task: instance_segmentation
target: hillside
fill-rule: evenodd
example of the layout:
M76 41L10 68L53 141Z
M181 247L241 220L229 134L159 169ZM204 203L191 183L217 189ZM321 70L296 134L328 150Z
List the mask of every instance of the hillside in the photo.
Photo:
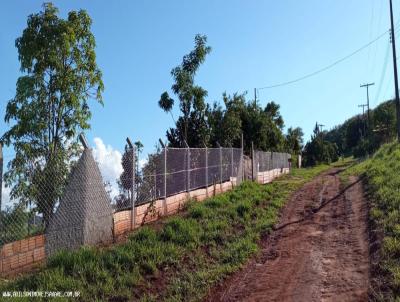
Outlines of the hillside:
M379 301L400 301L400 194L400 177L399 173L400 167L400 146L397 142L383 145L373 157L351 168L346 174L356 174L364 176L365 182L368 192L370 203L371 241L371 248L373 263L377 263L372 273L373 279L372 285L374 288L375 297Z
M367 112L365 112L364 117L362 114L356 115L350 118L343 123L326 132L324 138L328 141L336 144L337 146L339 155L350 156L350 155L363 156L368 153L372 153L378 149L382 144L390 142L396 136L396 112L394 100L390 100L380 104L375 108L370 110L369 119L369 124Z

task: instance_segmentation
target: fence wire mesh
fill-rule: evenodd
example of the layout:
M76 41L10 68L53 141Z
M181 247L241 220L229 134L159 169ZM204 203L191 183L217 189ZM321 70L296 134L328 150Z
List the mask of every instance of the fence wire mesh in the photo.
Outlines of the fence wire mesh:
M237 148L166 148L159 153L150 157L148 162L139 174L138 194L136 200L136 204L141 204L150 202L154 200L167 197L184 192L188 192L197 189L206 187L214 184L233 180L240 183L241 179L241 162L242 150Z
M254 153L254 157L253 161L254 167L254 171L259 172L265 172L270 170L277 169L290 168L289 164L289 160L291 157L291 155L287 153L269 152L255 150Z
M4 174L2 178L2 191L0 221L0 246L8 242L19 240L25 237L37 234L42 233L50 218L53 213L53 209L57 207L65 186L67 169L65 162L56 158L47 161L42 157L33 158L27 157L4 157ZM9 180L13 177L14 181Z
M41 234L46 233L46 242L49 243L48 254L60 249L72 249L88 243L109 239L112 235L112 211L113 203L108 192L109 184L103 181L99 168L90 149L83 151L80 157L67 157L63 155L53 155L48 157L28 155L5 159L6 164L5 168L0 217L0 245Z
M71 248L109 235L114 214L121 211L132 210L136 206L181 193L208 187L220 183L230 182L236 185L241 183L246 172L242 148L165 148L149 156L147 161L139 167L137 149L127 147L123 153L112 153L103 155L95 150L87 149L78 157L72 159L33 157L29 160L25 158L4 157L4 163L1 210L0 215L0 247L4 244L45 232L47 238L59 238L54 247ZM255 171L260 172L275 169L288 168L290 155L285 153L255 151L253 161ZM68 246L64 246L60 241L70 242ZM58 233L52 237L51 232Z

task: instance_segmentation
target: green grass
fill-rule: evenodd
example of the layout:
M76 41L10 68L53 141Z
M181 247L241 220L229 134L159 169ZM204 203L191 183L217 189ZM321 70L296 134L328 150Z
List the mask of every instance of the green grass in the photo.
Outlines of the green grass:
M400 146L397 142L382 146L373 157L354 166L347 171L345 175L364 175L370 196L370 218L375 226L383 236L378 257L379 262L376 269L375 278L382 281L374 290L376 294L375 299L379 301L400 301Z
M237 270L252 256L259 250L258 242L262 234L269 232L277 221L279 211L291 193L312 178L330 166L321 166L310 169L293 170L291 174L280 178L267 185L262 185L246 182L231 191L209 199L201 203L188 202L186 211L177 216L166 219L160 229L146 226L131 234L126 242L107 248L86 247L74 252L62 252L49 259L46 267L38 272L9 281L5 281L0 284L0 292L5 290L32 291L80 291L82 301L103 301L107 300L118 301L136 300L147 301L197 301L204 297L210 287L221 281L229 274Z

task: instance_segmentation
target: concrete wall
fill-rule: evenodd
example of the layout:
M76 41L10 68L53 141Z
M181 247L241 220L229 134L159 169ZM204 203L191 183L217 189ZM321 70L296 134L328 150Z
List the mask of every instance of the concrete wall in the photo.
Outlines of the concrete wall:
M112 220L112 210L109 197L105 190L103 180L97 164L94 160L91 149L85 149L82 154L78 162L69 176L63 196L61 198L59 207L52 217L46 230L46 242L45 246L47 258L61 249L71 250L76 249L84 245L95 245L101 243L112 242L112 231L113 227Z
M290 169L288 168L283 168L281 169L275 169L268 171L262 172L258 172L257 177L257 182L261 184L264 184L272 182L275 178L280 176L284 174L288 174L290 171Z

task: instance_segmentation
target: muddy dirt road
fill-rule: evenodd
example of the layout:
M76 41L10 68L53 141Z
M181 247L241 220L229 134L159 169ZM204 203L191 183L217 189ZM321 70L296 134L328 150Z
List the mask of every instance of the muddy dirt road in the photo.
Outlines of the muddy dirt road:
M369 271L369 261L367 219L367 208L363 195L361 182L354 178L350 179L350 184L344 188L340 186L339 169L334 169L321 175L294 194L282 212L280 223L270 237L262 240L262 250L259 256L251 261L240 271L230 278L208 296L209 301L324 301L368 301Z

